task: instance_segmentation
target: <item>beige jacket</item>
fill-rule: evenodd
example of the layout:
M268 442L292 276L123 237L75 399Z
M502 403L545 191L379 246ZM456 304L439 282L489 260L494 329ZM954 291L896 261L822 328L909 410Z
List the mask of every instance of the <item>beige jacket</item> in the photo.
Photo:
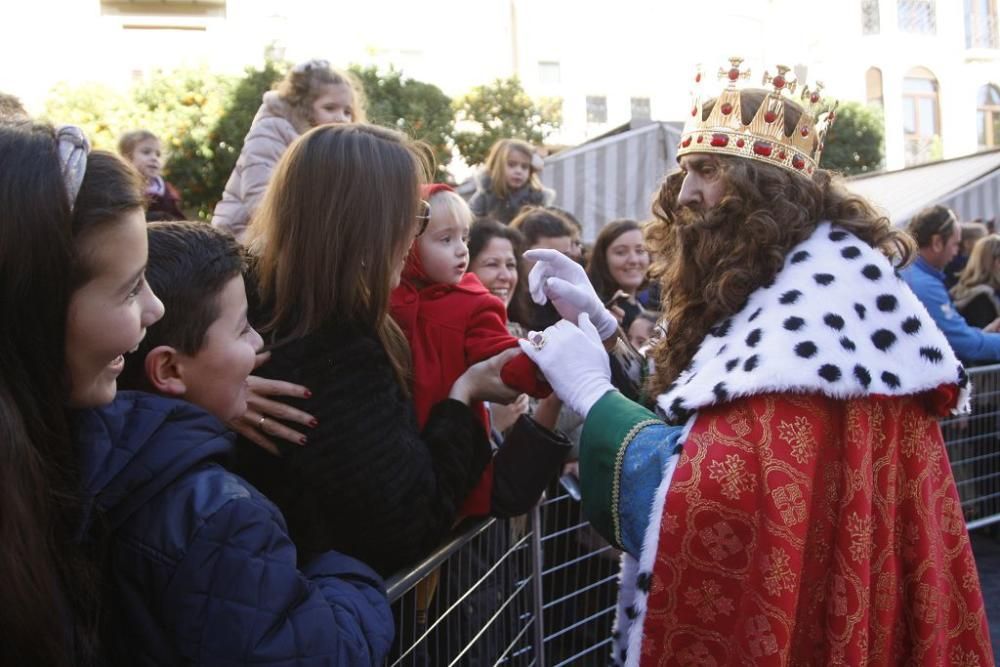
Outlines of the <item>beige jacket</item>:
M250 219L259 205L276 164L290 144L302 133L309 129L308 124L294 114L291 107L273 90L263 95L263 102L253 121L236 164L226 185L222 200L216 205L211 224L229 232L242 241Z

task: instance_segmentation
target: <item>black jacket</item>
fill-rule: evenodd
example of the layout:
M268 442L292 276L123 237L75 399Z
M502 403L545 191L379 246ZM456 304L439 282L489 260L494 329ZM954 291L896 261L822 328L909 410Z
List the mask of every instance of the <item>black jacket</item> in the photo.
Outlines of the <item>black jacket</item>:
M385 575L428 554L451 529L464 498L475 485L491 457L491 448L483 429L467 405L449 399L434 406L423 432L418 431L411 402L398 386L387 354L374 334L343 325L330 324L317 332L274 349L270 361L256 372L260 375L305 385L313 394L307 399L287 399L287 403L315 415L319 425L308 432L307 446L284 446L280 460L242 439L238 444L237 471L273 499L285 515L292 536L302 557L334 549L363 561Z

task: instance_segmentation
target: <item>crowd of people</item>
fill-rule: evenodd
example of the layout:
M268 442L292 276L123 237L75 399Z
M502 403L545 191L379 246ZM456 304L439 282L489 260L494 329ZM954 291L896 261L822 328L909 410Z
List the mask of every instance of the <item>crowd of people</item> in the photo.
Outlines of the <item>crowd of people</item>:
M396 130L367 124L360 84L320 59L295 66L261 104L211 223L184 221L183 195L164 178L160 140L142 128L122 135L117 154L92 149L79 128L43 124L5 106L0 119L0 446L0 657L5 664L381 664L396 634L383 579L428 554L464 517L523 515L564 469L580 473L585 509L596 529L624 555L614 660L632 665L669 656L678 664L734 664L748 654L767 664L942 664L992 660L976 571L936 418L968 401L964 364L1000 359L1000 238L938 206L916 216L904 234L818 165L821 137L802 155L722 150L759 115L780 105L778 142L816 132L821 122L780 90L732 89L694 109L680 152L680 171L665 177L649 221L610 220L587 247L581 224L540 181L545 151L515 138L495 143L468 202L447 184L429 184L425 150Z

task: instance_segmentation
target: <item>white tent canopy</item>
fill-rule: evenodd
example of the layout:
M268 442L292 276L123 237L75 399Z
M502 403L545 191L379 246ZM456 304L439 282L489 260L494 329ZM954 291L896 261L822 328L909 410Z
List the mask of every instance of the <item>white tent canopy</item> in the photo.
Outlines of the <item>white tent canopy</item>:
M960 158L930 163L895 171L883 172L852 178L847 183L850 189L870 201L884 212L894 224L903 225L919 211L929 206L940 204L953 209L960 220L969 221L976 219L988 220L1000 218L1000 150L992 150Z
M557 191L556 205L572 213L582 223L584 241L593 241L599 231L607 222L619 218L632 218L641 222L651 218L651 202L664 176L677 167L676 150L680 140L680 132L674 124L654 122L643 126L599 139L556 154L546 159L542 179L545 185Z

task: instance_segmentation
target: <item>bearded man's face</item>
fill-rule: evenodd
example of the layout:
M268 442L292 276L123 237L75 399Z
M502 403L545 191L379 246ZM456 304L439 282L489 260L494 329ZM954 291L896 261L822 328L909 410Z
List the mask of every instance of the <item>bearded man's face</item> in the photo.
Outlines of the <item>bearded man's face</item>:
M678 208L687 208L696 213L703 215L720 203L725 193L725 181L718 157L708 154L701 154L696 153L683 156L679 162L680 167L685 174L678 197L677 204Z

